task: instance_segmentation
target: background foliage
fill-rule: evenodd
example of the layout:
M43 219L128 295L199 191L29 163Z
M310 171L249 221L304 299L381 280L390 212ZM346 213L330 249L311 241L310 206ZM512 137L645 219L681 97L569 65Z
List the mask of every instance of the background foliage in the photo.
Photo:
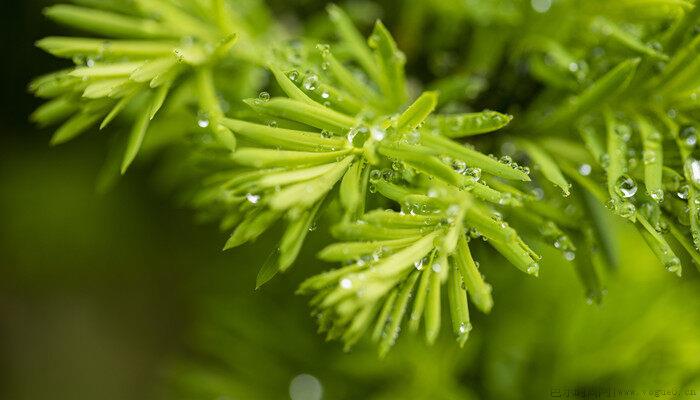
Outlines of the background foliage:
M374 347L362 344L345 356L336 344L323 344L314 331L303 299L293 296L289 289L320 268L312 256L323 246L322 233L312 234L296 268L254 294L255 268L271 245L264 239L228 255L215 253L220 239L208 226L192 226L188 212L173 208L167 190L152 190L163 180L139 168L105 196L93 193L107 138L92 135L59 150L46 150L46 133L39 134L24 121L35 104L23 89L31 77L52 69L54 61L31 48L31 42L58 29L41 19L37 2L2 6L15 9L7 25L17 40L3 43L19 61L5 64L8 87L2 139L1 262L4 271L2 305L3 359L6 364L4 397L22 399L50 396L54 398L174 398L285 398L296 375L308 373L318 378L328 398L546 398L552 389L627 387L639 390L698 388L700 308L697 303L697 273L690 267L681 282L658 268L658 262L640 243L636 231L610 223L610 233L622 239L618 252L621 269L604 277L608 294L601 306L588 306L571 267L560 262L543 263L540 280L528 280L495 264L487 272L495 291L496 306L489 316L473 315L480 327L460 352L445 331L433 348L407 337L383 362L377 361ZM408 73L435 79L455 71L459 32L416 39L407 25L458 29L460 20L510 27L518 22L517 2L501 2L498 6L451 9L443 2L417 2L400 13L383 15L386 4L353 3L368 26L380 15L403 43L410 60ZM293 5L271 2L275 12L294 21L294 15L323 31L324 12L312 1ZM498 88L510 85L494 78L478 104L506 111ZM515 89L525 100L536 86L535 82ZM484 89L473 87L474 97ZM456 43L440 40L451 36Z

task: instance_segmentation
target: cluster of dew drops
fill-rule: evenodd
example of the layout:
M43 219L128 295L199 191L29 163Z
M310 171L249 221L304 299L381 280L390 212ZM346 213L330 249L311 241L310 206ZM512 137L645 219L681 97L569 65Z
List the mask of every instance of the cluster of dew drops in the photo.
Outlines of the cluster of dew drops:
M697 128L691 125L682 125L678 133L678 143L686 154L691 155L684 161L682 174L672 176L671 189L666 189L680 200L689 200L691 188L700 190L700 161L692 156L698 145L698 137ZM630 218L637 212L637 207L634 202L639 192L639 187L636 181L625 172L615 182L614 192L619 198L612 198L606 203L607 207L613 210L623 217ZM647 192L653 202L641 202L640 211L652 217L658 208L657 204L664 201L664 190L660 189ZM625 143L630 140L632 133L631 128L626 125L619 125L615 128L615 132ZM643 150L641 158L643 164L647 165L657 162L655 150ZM629 169L637 167L637 158L636 151L630 147L626 155ZM578 172L583 176L590 176L593 172L593 166L584 163L578 166ZM668 228L663 220L650 218L656 230L662 232ZM653 130L647 140L658 142L663 140L662 134L657 130ZM685 212L677 216L680 222L687 225L689 216L690 208L686 207ZM609 154L602 154L599 163L604 169L608 167L610 159ZM677 118L677 111L672 109L667 112L667 116L672 119ZM682 176L687 177L688 183L684 182Z

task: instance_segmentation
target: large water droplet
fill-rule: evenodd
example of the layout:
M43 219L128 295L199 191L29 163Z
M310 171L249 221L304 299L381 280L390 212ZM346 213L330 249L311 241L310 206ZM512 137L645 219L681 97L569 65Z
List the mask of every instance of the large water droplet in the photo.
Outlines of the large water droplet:
M628 198L632 197L637 193L638 187L633 179L626 175L621 175L617 180L615 187L615 192L620 196L624 198Z
M314 91L317 89L318 85L318 76L315 74L310 74L305 77L303 84L304 89L308 91Z

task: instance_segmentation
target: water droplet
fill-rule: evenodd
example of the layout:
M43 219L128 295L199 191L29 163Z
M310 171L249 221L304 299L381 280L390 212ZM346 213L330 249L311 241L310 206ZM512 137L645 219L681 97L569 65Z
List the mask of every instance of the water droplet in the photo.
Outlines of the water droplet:
M656 189L654 190L649 192L650 197L654 200L658 202L660 202L663 200L664 196L664 191L661 189Z
M688 147L694 147L697 143L697 129L693 126L684 126L680 131L679 136L684 145Z
M348 143L354 147L361 148L369 137L369 132L367 128L363 126L353 127L348 133L347 136Z
M251 203L253 204L257 204L259 201L261 197L258 195L256 195L249 193L247 194L246 195L246 200Z
M318 77L317 75L312 73L306 76L303 82L303 87L308 91L314 91L317 89L318 85Z
M294 377L291 381L289 387L289 393L291 400L321 400L323 396L323 387L319 380L314 376L307 374L301 374Z
M388 168L387 168L383 170L382 171L382 178L387 181L393 181L395 176L394 173L394 171Z
M414 267L418 270L422 270L424 265L427 260L424 258L419 260L418 260L414 262Z
M617 125L615 128L615 132L622 141L627 142L631 139L632 133L632 131L630 127L626 125Z
M288 71L287 76L291 81L296 82L299 78L299 72L295 70L293 70L289 72Z
M456 159L452 161L452 169L456 172L460 174L462 174L465 172L467 168L467 163L462 160L460 160Z
M411 131L404 134L404 140L409 144L416 144L420 141L421 135L419 131L417 130L413 130L415 131Z
M317 44L316 47L321 53L324 58L330 54L330 45L326 44Z
M511 155L511 156L515 154L517 150L517 148L515 144L511 141L506 141L501 144L501 152L502 154ZM500 116L499 118L495 118L493 119L497 121L501 121L501 120Z
M447 208L446 213L446 214L448 218L448 222L450 223L454 222L455 218L459 215L461 211L461 207L459 205L453 204Z
M536 262L534 262L528 266L526 272L531 275L538 276L539 270L539 264Z
M480 180L482 171L481 168L475 167L469 167L465 169L464 174L466 176L471 177L474 182L478 182Z
M680 260L676 257L672 257L672 258L668 260L665 264L665 266L666 270L670 272L675 273L680 276L681 274L681 264Z
M312 232L318 229L318 225L316 220L313 220L308 229L311 233Z
M321 97L324 99L328 99L330 97L330 93L328 91L324 90L323 92L322 90Z
M431 270L436 273L440 273L442 268L440 263L435 262L437 263L433 263L431 267Z
M382 175L381 171L377 169L375 169L370 172L370 180L375 181L377 181L381 179Z
M459 334L462 335L463 335L471 331L472 330L472 326L471 323L461 323L458 329Z
M626 201L625 201L616 205L615 209L616 211L621 217L626 218L631 218L635 215L636 211L636 209L635 205L630 202Z
M684 200L688 199L689 195L690 188L689 185L684 185L682 186L681 186L676 194L679 198Z
M576 257L575 252L571 251L567 251L565 252L564 253L564 258L568 261L573 261L575 258Z
M578 169L579 173L583 176L589 176L592 170L592 169L591 165L584 163L585 164L581 164Z
M205 112L201 111L198 113L197 120L197 125L201 128L205 128L209 127L210 123L209 114Z
M541 13L546 13L551 8L552 4L552 0L531 0L531 6L536 12Z
M351 280L348 278L343 278L340 282L340 286L344 289L349 289L351 288L353 284Z
M512 194L508 192L503 192L505 193L502 193L500 198L498 202L501 205L505 205L510 203L512 199Z
M175 51L174 49L174 54L178 63L180 63L184 62L184 55L181 50L177 49Z
M686 177L696 188L700 188L700 161L691 158L691 159L686 160L684 167Z
M332 137L333 136L332 132L329 131L324 129L321 133L322 137L326 138L327 139Z
M537 187L537 188L532 189L531 192L530 192L535 199L536 200L542 200L544 197L544 192L542 188Z
M655 150L644 150L643 153L643 161L645 165L648 165L656 162L657 159Z
M620 196L624 198L628 198L632 197L637 193L638 187L633 179L626 175L621 175L617 180L615 187L615 192Z
M377 126L374 126L370 128L370 133L373 140L377 141L381 141L385 138L386 134L386 131L381 128Z

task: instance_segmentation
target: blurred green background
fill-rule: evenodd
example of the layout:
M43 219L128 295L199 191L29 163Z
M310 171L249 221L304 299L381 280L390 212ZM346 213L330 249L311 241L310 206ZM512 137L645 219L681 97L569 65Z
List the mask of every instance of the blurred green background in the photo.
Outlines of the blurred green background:
M494 287L496 306L490 316L473 313L475 332L461 351L447 333L433 349L405 334L387 359L379 362L371 345L361 345L350 354L341 353L339 343L326 343L318 334L302 298L293 295L294 288L306 276L323 268L312 257L321 244L309 246L295 270L254 293L254 277L270 246L264 240L228 254L218 251L225 239L214 227L197 225L190 213L159 188L148 164L140 164L105 195L95 192L96 179L108 145L106 135L90 134L59 148L48 147L49 132L33 128L26 119L38 102L27 93L26 85L32 77L57 68L61 64L33 47L34 40L63 31L43 18L40 11L50 0L2 1L3 104L0 147L0 399L143 399L166 398L205 399L316 399L321 388L325 399L543 399L575 393L604 393L608 390L635 390L622 398L661 398L659 390L671 391L664 398L700 398L700 284L697 271L687 268L681 280L663 270L632 229L620 228L622 268L606 277L608 293L601 306L588 305L574 273L553 254L543 266L540 280L529 279L506 265L484 269ZM290 5L279 1L275 5L287 15ZM315 8L309 1L298 12ZM327 233L315 232L317 240Z

